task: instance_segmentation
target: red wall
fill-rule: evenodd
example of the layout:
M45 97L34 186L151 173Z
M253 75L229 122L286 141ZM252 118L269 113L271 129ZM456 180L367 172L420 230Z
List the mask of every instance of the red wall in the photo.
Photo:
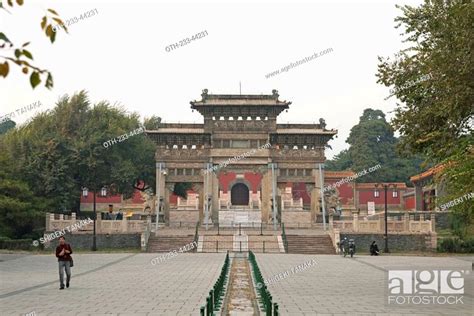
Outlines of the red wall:
M218 174L219 184L219 189L226 193L230 190L229 184L232 182L237 178L235 173L234 172L230 172L226 173L222 172ZM251 187L249 189L256 193L259 188L260 188L262 178L263 178L262 174L258 173L249 172L245 172L244 175L244 179L249 183Z
M360 190L358 191L359 203L360 205L365 204L369 201L373 201L377 205L382 205L385 203L384 190L379 190L380 194L379 197L375 197L374 194L374 189L369 189L371 190ZM392 194L393 190L389 190L387 193L387 204L390 205L399 205L401 200L401 196L402 192L398 191L398 197L394 198L393 199Z
M409 196L404 199L405 205L405 207L404 205L405 210L414 210L415 208L415 196L413 195L411 196Z
M103 197L98 194L100 193L96 193L96 203L111 203L109 204L116 203L121 203L121 195L115 195ZM87 197L85 197L81 195L81 199L80 202L83 203L93 203L93 193L89 190Z
M230 182L234 181L236 178L236 174L232 172L226 173L221 172L218 176L219 182L219 190L222 190L224 194L225 193L228 191Z
M298 199L301 197L303 200L303 204L310 204L311 202L311 198L310 193L309 195L307 191L306 184L303 182L287 182L286 187L292 187L292 196L294 200Z

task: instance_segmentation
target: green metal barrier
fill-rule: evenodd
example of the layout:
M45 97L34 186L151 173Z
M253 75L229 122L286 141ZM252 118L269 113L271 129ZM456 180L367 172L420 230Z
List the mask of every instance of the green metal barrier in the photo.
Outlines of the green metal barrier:
M224 289L225 281L227 280L230 263L229 254L227 253L223 267L222 266L221 272L218 278L206 299L206 305L201 307L200 310L201 315L209 316L213 316L215 311L218 311L222 303L223 298L224 294Z
M272 305L272 297L265 283L263 277L256 261L254 253L251 251L249 251L249 260L252 266L253 274L254 281L257 286L257 291L261 299L262 307L263 305L263 310L267 316L273 316L271 315L277 316L279 315L278 306L277 302ZM273 312L271 311L273 307Z
M287 239L284 226L284 223L281 224L282 230L282 240L284 247L285 253L288 253L288 246Z

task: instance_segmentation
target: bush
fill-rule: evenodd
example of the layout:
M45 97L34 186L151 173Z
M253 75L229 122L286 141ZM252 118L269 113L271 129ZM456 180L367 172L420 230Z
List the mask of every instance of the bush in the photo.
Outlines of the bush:
M463 240L456 237L452 238L446 238L440 239L440 242L438 244L438 252L459 253L474 253L474 237L467 238Z
M4 238L0 239L0 249L17 250L29 250L31 249L33 240L31 239L13 239L11 240L3 239Z

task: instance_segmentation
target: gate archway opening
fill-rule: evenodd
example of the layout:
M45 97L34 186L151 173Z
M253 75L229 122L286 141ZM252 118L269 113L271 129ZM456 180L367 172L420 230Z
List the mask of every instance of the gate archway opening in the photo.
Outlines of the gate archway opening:
M231 193L231 204L234 205L249 205L249 190L247 186L243 183L237 183L232 186Z

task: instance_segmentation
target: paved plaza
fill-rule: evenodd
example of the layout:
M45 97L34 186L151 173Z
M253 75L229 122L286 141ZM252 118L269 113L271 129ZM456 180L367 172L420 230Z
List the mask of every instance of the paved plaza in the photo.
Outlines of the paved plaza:
M0 254L0 315L23 315L34 312L38 315L199 315L199 309L218 276L225 257L225 253L183 254L155 266L150 265L150 261L157 254L75 254L71 288L59 291L57 263L53 255L20 255ZM387 269L414 267L428 269L454 268L472 271L473 257L419 257L385 256L380 257L360 256L354 259L325 255L257 254L257 261L266 279L315 258L317 264L270 285L269 288L283 315L338 315L472 315L472 272L466 280L465 305L444 305L436 307L395 308L386 305Z

